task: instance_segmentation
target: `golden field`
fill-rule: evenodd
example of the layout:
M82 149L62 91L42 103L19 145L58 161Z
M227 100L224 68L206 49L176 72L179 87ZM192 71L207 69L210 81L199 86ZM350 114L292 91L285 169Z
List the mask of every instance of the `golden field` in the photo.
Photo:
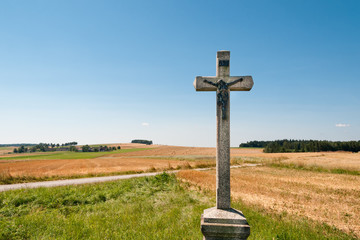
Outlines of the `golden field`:
M12 176L32 176L36 177L49 176L62 176L107 173L114 173L136 171L163 170L171 168L178 168L184 166L191 167L211 165L215 165L215 148L186 147L153 145L148 146L141 144L114 144L114 146L120 145L122 149L145 148L149 148L146 150L131 152L107 154L103 156L79 159L55 159L46 153L10 154L0 155L0 174L8 174ZM327 169L344 169L352 171L360 171L360 153L334 152L306 153L263 153L261 149L253 149L231 148L231 158L232 164L241 164L245 162L260 163L265 165L273 163L284 166L289 165L307 166L311 167L318 166ZM23 157L20 159L9 159L8 156L15 157ZM30 156L28 160L25 156Z
M231 192L233 200L240 199L247 205L259 207L275 214L289 214L311 219L315 221L326 223L348 233L352 233L360 237L360 175L337 174L282 168L276 168L264 166L237 168L231 170ZM216 188L216 170L206 171L185 170L178 173L179 178L198 186L215 192Z

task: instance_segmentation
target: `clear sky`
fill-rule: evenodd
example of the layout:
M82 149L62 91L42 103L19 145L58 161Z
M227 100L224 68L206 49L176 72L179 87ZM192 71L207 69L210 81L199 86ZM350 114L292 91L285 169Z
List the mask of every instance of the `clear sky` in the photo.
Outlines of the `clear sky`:
M79 144L129 142L133 139L150 139L159 144L191 146L216 146L215 92L196 92L192 86L195 76L215 76L216 51L221 50L231 50L231 75L253 75L254 87L250 92L231 92L231 146L251 140L300 139L337 140L360 140L360 0L294 1L166 1L92 1L88 0L28 1L2 0L0 6L0 143L29 143L48 142L60 143L78 140Z

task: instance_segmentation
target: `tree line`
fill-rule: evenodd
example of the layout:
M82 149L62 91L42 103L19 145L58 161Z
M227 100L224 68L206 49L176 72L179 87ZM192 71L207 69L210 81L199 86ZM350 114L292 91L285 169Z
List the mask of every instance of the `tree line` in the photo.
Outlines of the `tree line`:
M83 153L84 152L98 152L111 151L115 151L116 149L120 150L122 148L119 146L115 147L114 145L113 147L109 146L109 147L105 145L106 146L101 146L101 145L97 147L92 147L88 145L85 145L81 147Z
M136 140L132 140L131 143L137 143L149 145L152 145L154 143L150 140L146 140L138 139L134 139Z
M285 140L265 141L252 141L245 143L240 144L240 147L259 147L264 148L264 152L268 153L285 152L309 152L332 151L339 151L360 152L360 141L337 141L315 140L291 140L283 139Z
M54 144L56 143L41 143L34 145L22 145L18 148L14 148L13 152L16 153L36 152L43 152L61 150L67 150L74 151L74 149L76 149L77 142L67 142L69 143L58 144L60 143Z
M260 148L264 148L272 141L251 141L246 143L242 143L238 146L241 147L249 147Z

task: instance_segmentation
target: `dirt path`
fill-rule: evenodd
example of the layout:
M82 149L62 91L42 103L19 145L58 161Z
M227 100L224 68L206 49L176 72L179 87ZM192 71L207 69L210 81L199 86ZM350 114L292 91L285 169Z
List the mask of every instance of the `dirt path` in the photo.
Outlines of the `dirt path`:
M127 179L141 177L150 176L154 176L158 174L161 174L163 172L155 172L153 173L144 173L138 174L122 175L112 176L98 177L86 178L76 179L58 180L54 181L34 182L17 184L1 185L0 186L0 192L11 190L26 188L52 187L61 186L71 185L75 185L101 182L118 180L123 179ZM168 173L177 172L175 171L171 171Z

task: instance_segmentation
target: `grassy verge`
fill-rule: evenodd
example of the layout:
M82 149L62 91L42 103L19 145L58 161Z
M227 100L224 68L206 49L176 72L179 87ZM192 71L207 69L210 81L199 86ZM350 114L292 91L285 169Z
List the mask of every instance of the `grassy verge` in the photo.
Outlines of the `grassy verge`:
M231 149L265 149L262 147L231 147Z
M151 172L150 170L148 171L126 171L122 172L100 173L94 173L79 175L70 175L60 176L62 175L46 176L39 177L33 176L13 176L9 174L0 173L0 185L7 184L12 184L23 183L34 182L51 181L58 180L75 179L82 178L97 177L110 176L121 175L134 174L147 172Z
M245 204L240 200L234 200L231 205L234 208L242 211L246 218L251 228L251 233L248 240L295 240L299 239L304 240L329 240L327 239L336 240L354 240L359 239L354 235L347 234L340 230L325 223L318 222L313 220L295 215L291 215L284 211L280 215L273 212L269 213L263 208L257 205L249 205ZM187 182L183 182L182 185L189 189L190 188L195 188L205 196L212 200L213 207L215 204L215 192L208 189L202 189L200 186L191 184Z
M0 160L46 160L67 159L89 159L93 158L100 157L112 154L123 153L139 151L141 151L149 149L150 148L135 148L133 149L124 149L108 152L71 152L67 151L63 152L55 152L47 154L35 155L28 154L23 156L6 157L0 158Z
M203 210L214 205L213 193L201 193L189 190L190 184L180 184L173 175L162 174L157 176L78 186L17 190L0 193L0 239L201 239L202 235L200 231L200 217ZM265 211L236 202L233 207L242 210L251 225L251 235L248 239L354 239L354 238L326 225L314 223L310 221L295 219L285 214L281 215L269 215Z
M167 174L163 174L155 177L126 180L107 183L51 188L47 188L11 191L0 194L0 239L200 239L201 237L199 217L203 209L209 206L198 193L187 191L178 184L175 177Z
M271 167L282 168L292 169L309 171L320 172L328 173L341 174L356 175L360 175L360 171L343 169L339 168L325 168L321 166L317 165L306 165L302 164L286 163L268 163L264 165L266 165Z
M287 158L289 157L281 157L270 158L252 157L232 157L231 160L231 164L234 165L242 164L247 163L259 163L265 166L277 168L293 169L300 170L318 172L330 173L339 174L356 175L360 175L360 171L341 168L328 168L318 165L308 165L300 163L287 163L282 161L289 159Z

